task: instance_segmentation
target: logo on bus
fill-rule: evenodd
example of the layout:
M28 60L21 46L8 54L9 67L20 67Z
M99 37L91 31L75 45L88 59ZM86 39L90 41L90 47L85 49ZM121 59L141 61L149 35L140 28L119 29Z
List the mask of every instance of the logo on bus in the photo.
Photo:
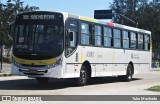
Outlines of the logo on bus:
M87 52L86 56L89 57L94 57L94 52Z
M132 52L131 57L131 59L139 59L139 55L137 54L133 54Z

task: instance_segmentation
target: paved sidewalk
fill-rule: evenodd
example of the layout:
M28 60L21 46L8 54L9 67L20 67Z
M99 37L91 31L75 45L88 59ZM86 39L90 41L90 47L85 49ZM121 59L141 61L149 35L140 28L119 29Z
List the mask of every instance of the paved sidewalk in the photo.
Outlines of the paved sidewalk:
M9 76L11 76L11 64L3 64L3 67L1 71L0 69L0 77ZM149 71L160 71L160 68L153 68Z
M153 68L149 71L160 71L160 68Z
M9 76L11 76L10 70L4 70L0 71L0 77Z
M11 64L9 64L3 63L2 66L3 64L2 71L0 68L0 77L9 76L11 76Z

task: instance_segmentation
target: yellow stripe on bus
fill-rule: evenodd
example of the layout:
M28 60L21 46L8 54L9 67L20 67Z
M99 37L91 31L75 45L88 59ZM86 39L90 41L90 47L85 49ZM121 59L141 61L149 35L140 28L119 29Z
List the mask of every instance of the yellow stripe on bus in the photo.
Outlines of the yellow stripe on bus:
M99 21L95 19L90 18L88 17L80 16L80 19L83 20L87 21L92 22L98 23Z
M49 65L55 63L57 61L56 58L49 59L43 60L29 60L15 57L13 57L14 61L20 64L31 65Z
M82 63L84 60L84 55L82 53L80 56L80 62Z

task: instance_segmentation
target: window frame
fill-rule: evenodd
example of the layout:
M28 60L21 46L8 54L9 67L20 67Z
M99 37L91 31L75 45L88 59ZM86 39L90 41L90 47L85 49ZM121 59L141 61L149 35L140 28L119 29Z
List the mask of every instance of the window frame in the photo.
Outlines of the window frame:
M93 29L92 39L92 45L96 47L102 47L103 45L103 29L101 25L94 24L93 27L92 31ZM95 34L95 26L100 27L100 34ZM100 37L100 45L97 45L96 42L96 37Z
M150 41L151 38L150 34L144 34L144 52L145 51L150 51L150 49L151 39ZM148 42L146 42L145 37L146 36L148 36L149 40ZM146 48L146 44L148 44L147 50L145 48Z
M150 40L150 34L148 34L141 32L127 29L109 26L105 25L106 24L101 24L89 21L83 20L78 20L80 21L79 26L79 31L80 29L79 34L79 45L84 46L99 47L107 48L120 49L132 50L143 51L148 51L151 49L145 50L145 44L148 42L144 42L144 38L145 38L144 36L147 35L149 36L149 40ZM89 44L82 44L81 35L82 35L81 28L81 24L84 23L89 25L89 34L85 34L89 36ZM138 42L139 42L138 39L138 34L143 34L143 44L143 49L139 49ZM100 26L101 28L101 34L103 35L95 35L94 33L94 29L95 27L93 26ZM95 36L101 36L101 45L96 45L94 40ZM106 36L105 33L105 28L109 28L111 30L111 34L110 36ZM120 38L115 37L114 32L115 29L120 31ZM114 43L115 39L119 39L120 46L116 47ZM123 35L123 31L125 31L128 33L128 37L126 40ZM108 41L109 38L110 43L107 47L107 43L105 46L105 41L106 37ZM127 40L128 46L129 47L124 47L125 45L123 44L125 39L126 42ZM135 46L131 48L131 45L132 41L134 41ZM134 33L135 35L135 39L133 40L131 34ZM148 45L149 48L150 43L149 41Z
M65 43L64 41L65 51L64 49L65 53L65 57L67 58L71 56L76 50L79 44L80 39L79 38L79 33L80 35L79 31L79 27L80 21L78 19L72 18L67 18L65 22L65 26L64 24L65 28L64 26L65 30L64 28L65 32L64 35L65 33L64 37ZM67 40L66 42L66 37L69 38L71 38L67 36L69 31L75 32L77 35L76 39L77 37L76 41L77 39L76 44L76 46L74 47L68 47L68 46L70 43L69 44ZM70 23L67 21L72 21L77 22L77 27L75 28L70 28L70 26L66 23ZM72 48L74 50L69 54L67 54L67 50L68 48ZM67 31L68 31L68 32L67 33Z
M129 41L130 39L130 44L129 49L133 50L137 50L137 44L138 44L137 41L137 32L133 31L130 31L129 38L130 38ZM135 48L131 48L131 42L134 41L136 44L135 43ZM136 40L132 40L132 35L131 37L132 33L136 34L135 35L135 39Z
M122 48L125 49L130 49L130 31L128 30L122 30ZM124 40L129 40L128 41L128 47L127 48L123 46L126 46L124 44ZM128 34L127 33L128 37L127 39L125 38L124 38L124 32L125 32L129 33Z
M92 44L92 39L91 41L92 34L90 28L92 27L90 22L86 22L82 21L81 23L80 21L80 44L84 46L88 46ZM88 39L89 43L90 44L82 44L82 34L85 35L88 35L89 36L89 41ZM89 33L87 34L88 33L83 33L82 30L82 24L88 24L89 28L88 27L89 31L88 29Z
M107 48L109 48L113 47L113 41L112 43L113 39L113 28L105 26L103 28L103 46ZM111 32L110 37L106 35L105 34L105 28L107 28L111 30ZM105 38L110 39L110 46L107 46L104 44L105 40L104 42Z
M138 35L137 38L138 36L137 42L137 49L140 50L144 50L144 34L140 33L136 34ZM139 46L139 42L140 44L141 42L143 47L141 49ZM141 38L139 36L142 35L142 38L143 40L138 39Z
M113 28L112 33L113 40L112 47L115 48L121 49L122 47L122 30L119 28ZM117 41L118 39L120 41L120 47L115 47L115 43L114 43L116 38ZM119 33L120 37L118 38L117 37L115 38L115 36L114 32L116 31L113 30L119 30L120 34Z

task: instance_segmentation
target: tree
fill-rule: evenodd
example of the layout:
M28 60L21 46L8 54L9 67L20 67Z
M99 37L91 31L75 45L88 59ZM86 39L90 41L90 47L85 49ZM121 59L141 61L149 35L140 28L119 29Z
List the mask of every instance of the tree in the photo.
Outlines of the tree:
M1 35L0 39L1 43L3 39L3 44L5 47L5 48L9 49L8 53L10 51L12 44L13 37L10 33L9 35L9 24L14 21L17 14L22 12L31 11L39 9L38 7L34 6L30 6L28 5L24 6L23 3L25 3L20 0L8 0L5 4L1 3L0 6L0 22L1 20L0 25L0 34L3 34L3 36Z
M110 8L116 13L121 14L133 20L135 15L135 11L137 10L139 2L137 1L139 0L113 0L113 4L110 5ZM113 19L114 22L123 24L133 26L135 26L135 24L131 24L131 22L125 19L120 17L121 16L115 15L115 17Z
M113 12L114 11L124 15L129 18L136 22L138 22L138 28L139 28L151 31L152 33L152 40L153 52L155 57L154 59L155 61L157 56L155 56L155 55L157 51L155 50L160 49L160 17L160 0L155 0L151 1L147 0L114 0L113 5L112 3L110 7L112 8ZM129 22L130 21L124 20L123 19L123 24L126 25L131 26L135 26ZM117 22L116 19L113 19L114 22L118 23L122 23L122 19L119 19L120 21Z

